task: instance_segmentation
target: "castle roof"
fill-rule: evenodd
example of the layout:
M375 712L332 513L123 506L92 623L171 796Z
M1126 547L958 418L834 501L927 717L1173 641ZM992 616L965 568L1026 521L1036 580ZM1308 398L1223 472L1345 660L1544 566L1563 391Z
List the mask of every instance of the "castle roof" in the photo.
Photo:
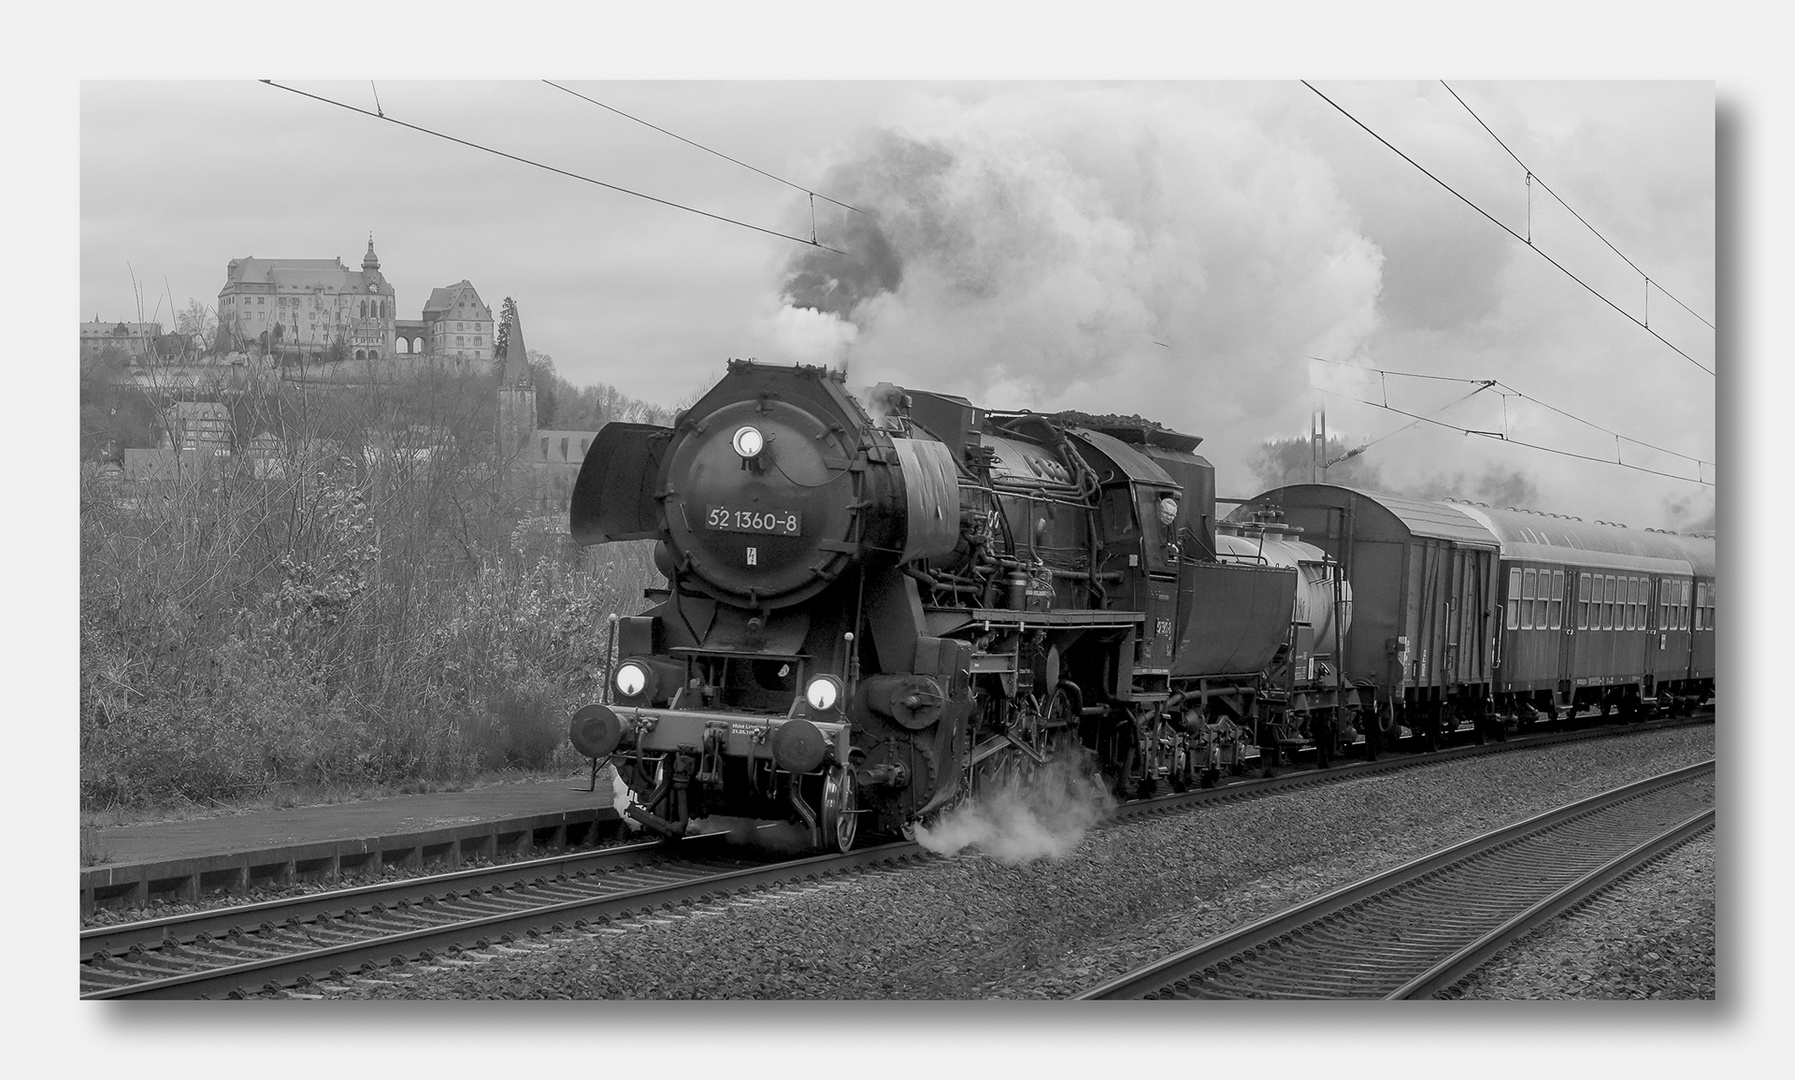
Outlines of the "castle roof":
M228 265L226 291L236 284L262 284L288 288L319 288L330 291L346 291L365 292L369 284L377 284L381 293L391 293L392 289L379 272L377 258L370 264L364 259L363 269L357 270L345 266L340 258L324 259L261 259L249 257L231 260Z
M471 299L476 303L480 302L477 291L466 278L456 283L433 289L423 308L423 313L426 320L430 320L433 314L440 318L451 310L462 296L471 294Z

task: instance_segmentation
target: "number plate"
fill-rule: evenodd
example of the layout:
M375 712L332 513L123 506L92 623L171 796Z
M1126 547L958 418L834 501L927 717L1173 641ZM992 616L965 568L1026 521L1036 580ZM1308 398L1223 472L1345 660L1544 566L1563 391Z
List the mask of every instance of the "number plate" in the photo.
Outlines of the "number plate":
M705 527L712 530L791 536L800 535L801 521L799 512L788 510L766 511L717 506L707 507Z

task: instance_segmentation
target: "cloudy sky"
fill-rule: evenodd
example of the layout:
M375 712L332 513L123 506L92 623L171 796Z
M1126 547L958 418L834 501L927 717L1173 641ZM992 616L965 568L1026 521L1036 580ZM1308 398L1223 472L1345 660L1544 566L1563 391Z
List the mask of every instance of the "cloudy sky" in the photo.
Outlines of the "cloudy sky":
M1591 456L1613 458L1616 440L1540 405L1700 461L1714 462L1714 331L1675 302L1715 321L1715 102L1710 82L1452 82L1383 82L1314 80L1314 88L1693 358L1685 359L1398 156L1300 81L1206 82L562 82L563 86L780 178L768 178L539 81L279 81L387 117L743 223L730 224L515 162L244 78L202 82L87 81L80 95L80 301L83 318L135 318L134 278L151 317L216 297L231 257L361 259L370 232L404 317L417 318L430 289L467 277L490 303L517 298L528 338L573 383L608 382L635 396L672 404L719 377L726 357L846 363L857 385L883 380L966 395L989 406L1134 412L1205 437L1225 494L1250 494L1248 463L1262 440L1304 434L1318 404L1350 447L1378 439L1364 457L1391 485L1441 485L1500 500L1519 492L1538 508L1652 526L1696 524L1711 513L1713 488L1464 436L1358 403L1366 399L1430 416L1474 385L1365 375L1338 364L1466 379L1495 379L1535 401L1484 391L1436 419ZM1622 442L1622 459L1677 476L1715 478L1713 467ZM1536 185L1477 117L1619 252L1613 251ZM746 225L838 247L841 257Z

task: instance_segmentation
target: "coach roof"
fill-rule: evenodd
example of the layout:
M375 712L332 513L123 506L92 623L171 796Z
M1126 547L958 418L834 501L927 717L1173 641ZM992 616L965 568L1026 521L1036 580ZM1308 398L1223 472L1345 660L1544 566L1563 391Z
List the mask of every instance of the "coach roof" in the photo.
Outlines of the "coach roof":
M1669 534L1518 510L1454 504L1482 523L1501 540L1501 555L1506 559L1561 563L1682 576L1693 573L1689 552Z

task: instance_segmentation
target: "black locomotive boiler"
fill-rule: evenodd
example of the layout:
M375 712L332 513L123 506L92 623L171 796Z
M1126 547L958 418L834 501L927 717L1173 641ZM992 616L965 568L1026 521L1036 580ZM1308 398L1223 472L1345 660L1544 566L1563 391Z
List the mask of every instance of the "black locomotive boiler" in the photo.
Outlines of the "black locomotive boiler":
M860 402L833 370L732 361L724 378L669 427L614 423L600 431L576 481L569 526L580 544L651 539L667 583L641 614L619 619L609 701L586 705L572 720L571 740L583 754L612 761L636 795L628 814L674 835L709 814L802 822L820 847L849 848L860 829L896 834L987 785L1018 779L1056 760L1082 761L1124 798L1212 781L1299 709L1335 707L1338 675L1308 663L1298 679L1293 651L1316 643L1292 631L1347 617L1347 594L1331 559L1291 535L1216 537L1213 467L1193 451L1201 440L1134 418L985 411L960 398L881 385Z

